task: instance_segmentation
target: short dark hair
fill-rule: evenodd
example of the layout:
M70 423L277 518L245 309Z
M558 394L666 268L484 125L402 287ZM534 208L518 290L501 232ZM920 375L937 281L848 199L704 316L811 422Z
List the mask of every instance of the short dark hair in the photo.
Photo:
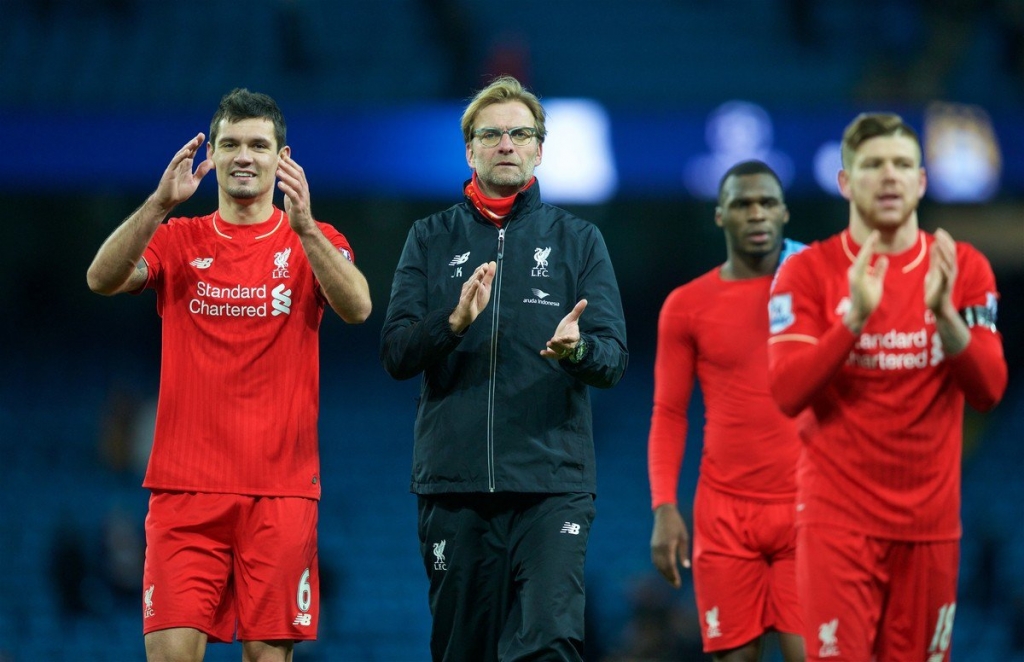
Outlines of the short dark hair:
M858 115L844 130L841 149L843 169L848 169L852 164L854 155L863 143L872 138L883 136L897 136L902 135L910 138L917 144L919 155L921 151L920 138L916 132L900 115L892 113L865 112Z
M763 174L771 176L777 183L781 192L783 188L782 182L775 171L768 165L762 161L758 160L746 160L738 163L729 168L724 174L719 182L718 193L718 201L720 205L723 202L724 188L726 181L733 176L739 176Z
M252 92L244 88L236 88L223 96L211 121L209 140L210 144L215 146L218 129L221 119L232 123L247 119L267 119L273 123L277 151L286 146L286 124L282 113L275 101L267 94Z

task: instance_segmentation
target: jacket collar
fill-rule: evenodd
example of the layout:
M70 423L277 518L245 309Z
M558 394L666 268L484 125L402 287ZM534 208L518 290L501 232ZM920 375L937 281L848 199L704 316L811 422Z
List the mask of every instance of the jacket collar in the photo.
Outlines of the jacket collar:
M535 179L532 185L526 189L519 192L509 214L502 222L502 226L506 227L508 223L514 220L518 217L529 213L541 206L540 187L539 179ZM464 194L464 204L469 208L476 218L489 224L494 225L491 221L483 217L472 202ZM464 191L471 180L467 179L463 184L462 190Z

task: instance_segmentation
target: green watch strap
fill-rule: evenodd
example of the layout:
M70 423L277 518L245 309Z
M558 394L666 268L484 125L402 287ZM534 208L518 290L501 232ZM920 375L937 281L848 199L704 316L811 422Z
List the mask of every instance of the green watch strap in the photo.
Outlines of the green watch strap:
M588 349L588 345L585 339L581 337L569 356L569 361L574 364L578 364L585 356Z

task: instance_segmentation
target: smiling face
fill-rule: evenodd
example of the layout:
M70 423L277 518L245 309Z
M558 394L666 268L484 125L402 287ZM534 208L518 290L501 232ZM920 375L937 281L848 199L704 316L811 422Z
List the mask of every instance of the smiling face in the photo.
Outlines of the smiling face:
M777 180L772 175L759 173L743 175L730 175L723 184L719 204L716 209L715 223L725 231L727 246L730 253L740 256L761 257L779 250L783 237L783 225L789 221L789 212L783 200L783 193Z
M926 176L921 164L920 148L913 138L900 134L873 137L864 141L851 156L850 163L839 174L839 186L844 197L850 201L851 217L851 228L855 230L855 239L861 241L874 228L886 233L896 233L904 229L915 234L917 230L916 210L926 188Z
M484 147L475 136L466 146L467 163L476 173L483 195L495 198L506 197L516 193L532 179L535 167L542 162L542 144L536 136L525 146L515 145L506 132L495 147ZM534 116L526 105L518 101L489 104L478 112L473 122L473 129L493 128L500 131L521 127L535 127Z
M207 156L213 160L221 193L237 201L253 200L272 196L280 154L275 139L274 124L268 119L255 118L231 122L225 119L220 120L219 127L214 144L207 143Z

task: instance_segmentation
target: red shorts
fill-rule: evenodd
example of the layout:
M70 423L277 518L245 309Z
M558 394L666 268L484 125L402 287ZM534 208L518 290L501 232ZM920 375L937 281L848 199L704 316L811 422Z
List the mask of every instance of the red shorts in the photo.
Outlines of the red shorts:
M798 584L804 615L807 660L863 662L874 659L890 662L948 662L955 613L960 541L914 542L886 540L840 529L811 525L798 528Z
M318 502L312 499L292 497L257 497L229 494L153 492L145 525L147 543L143 583L143 633L179 627L195 628L207 634L211 642L232 642L235 636L241 641L315 640L319 613L319 581L317 547Z
M770 629L799 635L803 630L797 596L795 566L795 506L793 501L765 502L739 498L699 485L694 499L693 574L694 587L702 628L704 652L729 650L746 644Z

